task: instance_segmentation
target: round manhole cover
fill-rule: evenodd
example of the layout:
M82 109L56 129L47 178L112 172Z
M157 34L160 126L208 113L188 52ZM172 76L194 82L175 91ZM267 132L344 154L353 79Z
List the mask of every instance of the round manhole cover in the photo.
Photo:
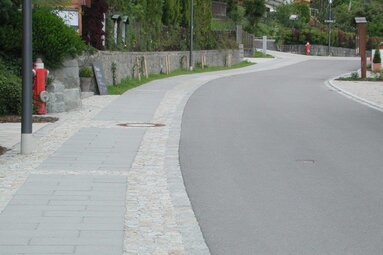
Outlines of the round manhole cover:
M164 124L156 123L121 123L123 124L119 124L117 125L123 127L142 128L146 128L157 127L161 127L165 126Z

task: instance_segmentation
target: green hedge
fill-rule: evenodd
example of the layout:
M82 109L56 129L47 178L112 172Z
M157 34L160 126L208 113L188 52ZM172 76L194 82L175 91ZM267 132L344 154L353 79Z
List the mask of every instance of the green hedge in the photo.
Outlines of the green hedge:
M328 31L316 29L288 29L286 28L282 30L277 39L278 43L283 44L289 45L300 44L305 44L308 40L311 44L322 45L328 45ZM355 48L355 33L349 33L343 32L339 30L333 30L331 36L331 40L332 46L337 47L351 48Z
M4 68L1 59L0 61L0 115L10 115L8 114L20 115L21 113L22 92L21 79Z

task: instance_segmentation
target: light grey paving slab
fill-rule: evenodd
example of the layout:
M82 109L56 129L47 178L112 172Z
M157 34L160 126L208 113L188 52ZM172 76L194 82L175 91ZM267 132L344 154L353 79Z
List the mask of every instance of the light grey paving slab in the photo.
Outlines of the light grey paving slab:
M78 255L121 255L122 253L122 246L120 247L108 246L106 243L105 246L96 246L98 247L90 246L77 246L76 249L75 254Z
M131 165L133 161L141 142L145 129L139 129L119 128L116 123L114 128L105 128L91 127L82 129L67 141L50 157L46 160L37 168L36 172L42 171L45 172L69 171L82 173L101 170L102 171L129 171Z
M85 238L109 238L114 239L114 238L118 239L122 239L123 237L123 231L104 230L91 230L93 231L87 230L83 230L81 231L80 232L80 237Z
M32 237L29 243L31 245L84 245L103 246L106 244L113 246L116 246L121 245L122 239L120 240L116 238L106 238L102 237L94 238L88 237L84 238L80 237L73 238L69 237L56 238L44 237Z
M74 249L81 246L100 247L99 251L106 251L106 245L111 252L103 254L122 254L126 189L127 177L119 176L61 175L31 175L0 215L0 254L74 254L90 254L92 249ZM44 247L59 247L52 250Z
M33 236L38 237L56 237L60 238L63 237L63 238L70 237L75 238L79 236L81 231L77 230L42 230L44 229L36 230L17 230L11 229L9 230L4 230L0 231L0 239L8 238L12 238L16 239L21 237L22 238L29 238Z
M123 231L124 228L121 222L108 222L106 223L71 223L73 224L68 223L64 224L65 223L41 223L30 226L35 228L33 229L40 230L76 230L83 231L81 230L88 231Z
M126 202L117 200L109 201L102 201L98 200L98 201L93 200L83 201L70 201L54 200L50 200L52 201L45 202L45 204L54 205L89 205L106 206L115 205L124 206Z
M30 239L30 237L12 236L1 236L0 239L0 251L1 249L2 251L1 246L16 245L26 245L29 243Z
M74 250L75 250L75 246L22 246L17 246L3 245L5 246L0 246L0 255L7 254L73 254Z

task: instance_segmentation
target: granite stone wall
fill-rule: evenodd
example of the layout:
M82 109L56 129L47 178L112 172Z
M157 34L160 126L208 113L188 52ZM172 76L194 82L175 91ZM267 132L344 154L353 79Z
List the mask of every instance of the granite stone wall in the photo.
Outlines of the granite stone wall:
M83 56L78 59L80 67L93 64L91 63L100 63L103 67L106 83L109 85L113 83L112 65L115 63L115 70L116 82L118 83L123 79L134 76L138 69L142 69L142 62L144 58L145 60L148 74L166 72L167 70L172 71L183 68L188 68L189 64L189 52L186 51L182 52L115 52L101 51L96 54L91 56ZM193 51L193 58L194 66L205 62L207 66L220 66L231 65L239 63L242 61L239 50L210 50L206 51Z
M267 39L267 49L276 51L289 52L299 54L305 54L305 45L277 45L274 39ZM354 57L358 55L356 49L343 48L337 47L331 47L330 56L347 57ZM312 45L310 55L319 56L328 56L329 54L327 45ZM262 39L255 39L255 45L257 49L262 49L263 45L262 43ZM367 56L371 56L371 51L367 51Z
M71 59L65 61L62 68L51 71L51 75L55 80L47 87L50 97L47 106L48 113L55 113L69 111L77 109L81 107L81 95L79 73L79 69L83 66L90 66L94 63L99 63L102 65L106 82L109 85L113 84L113 78L112 65L115 64L115 75L117 84L124 79L135 76L138 72L142 72L144 61L148 74L165 72L183 68L188 68L189 64L189 52L118 52L100 51L93 55L87 56L82 56L77 59ZM241 62L243 57L238 50L211 50L207 51L193 51L193 58L194 66L203 63L208 66L218 66L233 65ZM95 79L93 77L91 91L97 92Z
M77 109L82 106L81 100L81 96L79 76L79 68L77 59L69 59L64 62L61 68L54 70L50 70L50 76L54 78L53 82L47 86L47 90L49 93L50 98L47 104L47 113L54 113L65 112Z

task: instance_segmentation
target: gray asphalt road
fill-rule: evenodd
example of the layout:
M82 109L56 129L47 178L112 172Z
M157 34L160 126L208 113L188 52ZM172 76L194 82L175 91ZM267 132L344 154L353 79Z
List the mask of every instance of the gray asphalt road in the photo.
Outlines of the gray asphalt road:
M383 254L383 113L369 108L344 97L324 85L324 81L330 77L357 68L359 62L345 61L327 61L317 60L302 63L276 70L255 73L217 80L204 86L193 95L187 105L183 119L180 153L181 167L186 187L206 241L212 254L259 254L263 255L272 254L336 255L345 254Z

